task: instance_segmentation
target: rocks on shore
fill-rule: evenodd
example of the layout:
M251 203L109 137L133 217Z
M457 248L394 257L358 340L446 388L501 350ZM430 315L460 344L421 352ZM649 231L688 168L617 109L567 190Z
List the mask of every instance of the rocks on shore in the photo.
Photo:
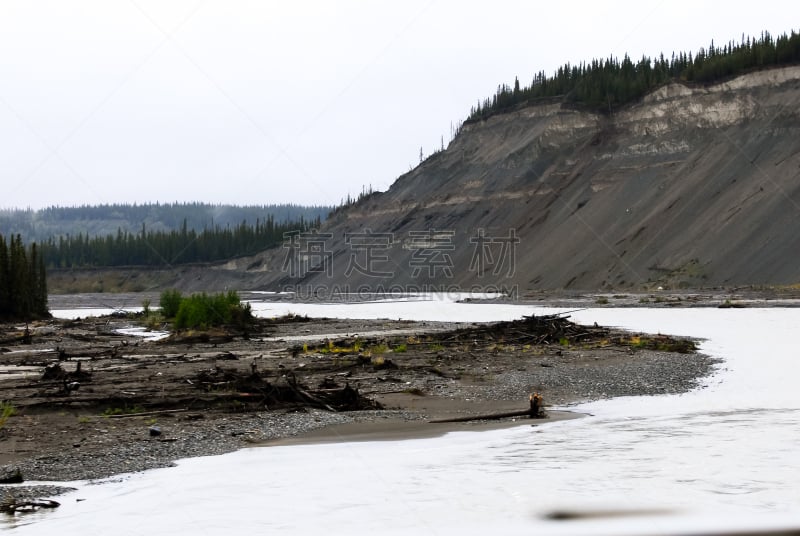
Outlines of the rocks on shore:
M8 465L0 467L0 484L13 484L25 482L21 472L20 468L14 465Z

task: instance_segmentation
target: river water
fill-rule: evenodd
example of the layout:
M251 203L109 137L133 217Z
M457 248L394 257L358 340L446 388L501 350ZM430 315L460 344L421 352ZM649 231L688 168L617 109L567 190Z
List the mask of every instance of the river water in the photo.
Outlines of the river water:
M588 417L555 423L481 432L464 432L428 439L253 448L222 456L184 460L176 467L115 478L97 485L79 484L80 491L61 497L62 506L54 511L20 518L11 524L19 534L229 534L233 533L350 534L484 534L492 529L504 534L629 534L696 533L706 530L732 531L745 528L800 527L800 412L798 352L794 338L800 319L800 309L602 309L572 312L574 321L704 338L700 350L725 359L703 389L677 396L627 397L573 407ZM310 315L467 321L507 319L555 310L504 304L464 304L438 300L403 300L349 305L253 303L261 316L291 312ZM623 508L642 515L564 522L545 518L554 511L606 512Z

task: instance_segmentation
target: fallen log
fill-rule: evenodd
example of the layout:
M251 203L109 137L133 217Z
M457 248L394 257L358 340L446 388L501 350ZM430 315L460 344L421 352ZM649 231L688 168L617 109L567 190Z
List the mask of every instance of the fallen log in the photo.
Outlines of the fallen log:
M515 417L544 418L546 415L543 409L543 397L536 392L530 396L530 406L528 409L508 412L467 416L449 418L445 419L439 419L428 421L431 423L444 423L467 422L481 420L496 420Z
M18 343L24 343L26 339L25 335L19 335L21 336L17 336L5 339L0 340L0 345L8 345Z
M300 397L313 404L319 405L328 410L332 412L337 412L337 410L328 404L316 397L312 395L303 389L295 382L286 382Z
M148 416L184 412L188 411L188 407L183 409L159 410L153 411L133 413L125 414L109 415L108 418L118 419L122 418L126 418Z
M2 504L0 504L0 512L8 514L27 512L32 512L44 508L52 509L61 506L59 502L52 500L29 500L17 502L13 500Z

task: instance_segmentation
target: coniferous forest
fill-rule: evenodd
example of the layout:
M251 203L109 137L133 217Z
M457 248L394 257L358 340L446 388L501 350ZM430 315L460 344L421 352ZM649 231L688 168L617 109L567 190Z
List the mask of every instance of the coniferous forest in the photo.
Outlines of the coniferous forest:
M790 35L783 34L776 39L766 32L756 39L742 37L740 43L729 42L721 46L711 43L708 49L701 48L694 56L690 53L672 54L671 58L665 58L663 54L654 60L645 56L636 63L626 55L622 60L612 57L574 65L567 63L549 77L542 71L534 76L530 86L520 87L518 78L513 88L503 85L499 86L496 94L473 107L466 122L476 121L532 103L540 99L559 97L565 101L603 112L610 112L622 105L635 101L659 86L674 80L699 84L714 83L742 73L774 66L800 63L800 35L793 30Z
M30 320L48 317L46 273L43 259L36 245L32 244L26 248L23 243L20 235L11 236L9 242L0 234L0 320Z
M130 266L167 266L181 264L210 262L224 260L256 253L282 243L286 232L320 227L320 218L309 221L303 219L278 223L270 216L251 225L244 221L236 226L207 228L199 231L189 228L185 219L179 230L163 231L149 231L144 224L137 234L120 229L113 235L91 237L80 233L76 236L64 236L49 239L41 244L41 254L47 267L56 268L109 267Z
M0 233L7 236L21 234L26 241L42 243L51 237L82 234L87 237L114 235L120 230L138 234L144 223L148 230L159 231L178 230L184 225L199 232L207 228L237 226L243 221L253 222L271 217L275 223L296 222L302 219L309 221L318 218L324 219L331 210L331 206L304 206L289 204L239 206L189 202L181 203L109 204L90 206L64 207L49 207L36 210L30 209L0 209Z

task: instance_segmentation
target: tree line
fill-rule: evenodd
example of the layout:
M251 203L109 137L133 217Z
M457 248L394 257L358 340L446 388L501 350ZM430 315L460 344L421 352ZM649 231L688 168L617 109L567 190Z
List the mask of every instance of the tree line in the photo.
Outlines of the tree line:
M50 317L47 305L47 290L45 264L42 256L35 243L26 248L20 235L12 235L8 241L0 234L0 320L30 320Z
M304 231L321 226L320 217L307 221L303 217L293 222L276 222L274 217L270 216L262 220L257 218L255 225L244 221L235 226L217 226L199 231L190 228L185 220L178 230L164 231L147 230L145 223L137 234L119 228L116 234L93 237L80 233L76 236L63 236L48 239L41 244L41 254L47 267L55 268L113 267L120 266L158 266L219 261L252 254L283 243L285 233L298 230Z
M112 235L119 229L132 233L138 233L143 222L154 231L167 231L180 229L185 221L188 228L200 232L207 228L235 226L244 221L252 222L270 217L277 223L298 221L301 217L307 220L324 219L332 208L328 206L304 206L292 204L282 204L239 206L190 202L186 203L107 204L66 207L50 207L36 210L30 209L0 209L0 233L8 235L20 234L29 242L43 242L49 238L68 234L75 236L81 233L90 237Z
M626 55L620 62L619 58L597 59L577 65L565 64L549 77L542 70L534 76L530 86L521 87L518 78L512 88L504 84L499 86L495 94L472 108L467 122L474 122L542 99L558 97L568 102L586 106L599 111L610 112L620 106L638 99L659 86L674 80L706 84L715 82L752 70L800 62L800 35L793 30L790 35L784 34L775 39L766 31L758 38L743 37L740 43L729 42L720 47L712 41L708 49L702 48L695 54L675 53L668 59L662 54L656 60L645 56L636 63Z

